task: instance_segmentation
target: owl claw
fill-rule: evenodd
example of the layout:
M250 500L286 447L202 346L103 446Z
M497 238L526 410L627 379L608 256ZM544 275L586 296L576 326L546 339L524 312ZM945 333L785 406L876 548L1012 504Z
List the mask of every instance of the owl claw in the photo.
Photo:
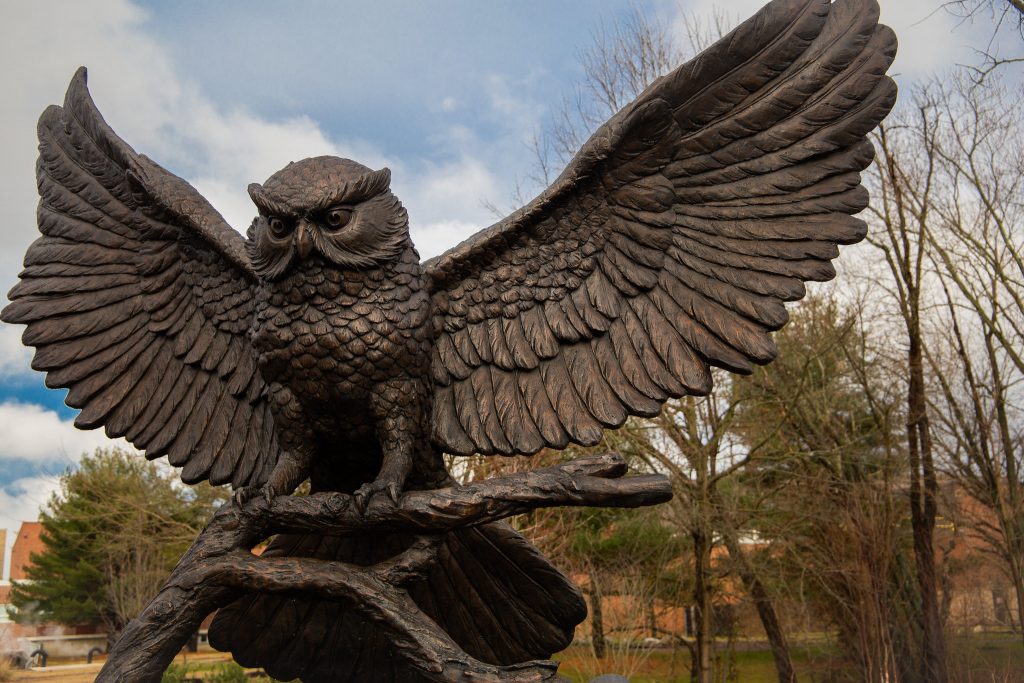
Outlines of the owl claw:
M397 505L401 496L402 492L400 485L394 482L375 481L365 483L356 490L353 495L353 500L356 507L361 513L365 513L370 501L375 494L382 492L386 492L393 504Z
M232 496L232 500L236 507L242 508L249 499L251 499L254 493L254 487L241 487L233 492Z
M365 485L355 491L352 495L352 500L356 509L362 514L364 514L366 510L369 494L364 491Z
M260 487L252 486L245 486L238 489L233 493L232 498L235 505L240 509L244 507L249 501L261 495L269 506L277 494L273 487L269 483Z
M388 485L387 490L389 497L396 506L398 504L401 494L401 490L397 483L393 483Z

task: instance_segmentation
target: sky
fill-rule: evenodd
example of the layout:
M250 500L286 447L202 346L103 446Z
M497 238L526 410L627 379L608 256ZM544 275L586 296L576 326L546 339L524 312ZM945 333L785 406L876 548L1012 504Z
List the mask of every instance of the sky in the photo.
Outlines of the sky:
M711 16L716 11L733 23L755 12L762 0L653 0L639 5L627 0L450 0L443 2L384 0L375 3L330 1L83 0L64 2L5 0L0 6L0 150L0 207L0 290L14 285L24 251L35 237L35 122L46 105L60 103L72 73L80 65L88 66L90 91L107 121L128 143L195 185L235 228L245 229L255 212L244 190L248 183L263 180L289 161L326 153L351 158L372 167L390 166L395 191L409 211L413 237L424 259L442 252L497 219L492 207L512 208L516 186L531 196L542 189L529 181L535 160L528 144L550 122L582 77L579 56L600 29L625 19L635 6L682 36L687 18ZM30 351L20 344L21 328L0 323L0 526L10 529L9 544L21 521L33 519L56 487L56 476L75 464L81 454L111 443L98 431L82 432L71 425L75 412L63 405L64 392L44 388L42 375L29 369ZM957 64L978 63L971 46L985 46L992 31L986 17L964 24L939 8L939 0L881 0L882 18L900 37L900 52L892 71L905 94L918 81L948 73ZM1010 32L996 43L1011 51L1020 37Z

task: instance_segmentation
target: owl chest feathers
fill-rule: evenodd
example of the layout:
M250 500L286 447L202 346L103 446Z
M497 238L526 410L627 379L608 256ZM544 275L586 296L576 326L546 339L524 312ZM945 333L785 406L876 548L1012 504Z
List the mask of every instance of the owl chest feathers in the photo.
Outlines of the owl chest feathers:
M410 249L396 260L373 269L354 271L339 269L316 258L306 261L285 278L261 285L252 335L261 371L268 382L287 385L297 397L303 398L353 400L365 396L375 384L402 376L426 377L432 345L430 303L415 250Z

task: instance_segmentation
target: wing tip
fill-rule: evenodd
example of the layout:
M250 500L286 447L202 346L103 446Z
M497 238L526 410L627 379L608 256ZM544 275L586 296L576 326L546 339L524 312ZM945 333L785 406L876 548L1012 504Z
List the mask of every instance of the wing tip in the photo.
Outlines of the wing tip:
M9 324L24 324L22 318L14 301L17 297L15 291L17 284L8 295L10 302L0 310L0 321Z
M83 101L88 101L91 105L91 98L88 87L88 72L86 66L80 66L74 73L69 83L65 96L64 107L73 109L75 105Z

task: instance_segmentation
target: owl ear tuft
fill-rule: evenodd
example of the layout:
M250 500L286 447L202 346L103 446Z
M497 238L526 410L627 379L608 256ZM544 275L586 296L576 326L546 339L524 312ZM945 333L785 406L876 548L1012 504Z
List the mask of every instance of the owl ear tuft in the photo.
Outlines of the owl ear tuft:
M379 170L366 173L358 177L351 185L346 194L356 201L362 201L373 197L383 193L389 189L391 176L391 172L389 168L385 167Z
M250 183L247 188L248 194L262 215L287 215L290 213L289 208L286 204L270 196L268 192L258 183Z

